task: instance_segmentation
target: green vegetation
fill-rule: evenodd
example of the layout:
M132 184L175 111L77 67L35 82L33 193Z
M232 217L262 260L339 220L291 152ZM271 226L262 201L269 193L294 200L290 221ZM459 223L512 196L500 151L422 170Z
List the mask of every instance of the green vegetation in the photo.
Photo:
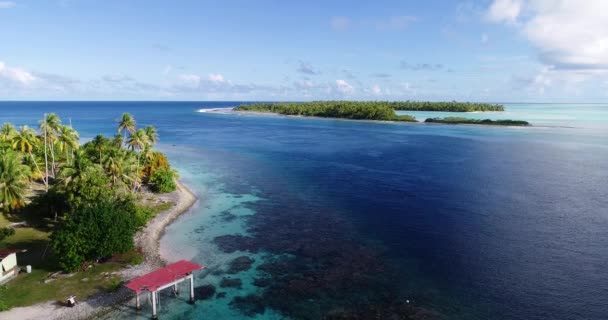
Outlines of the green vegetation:
M8 227L2 227L4 228L0 228L0 241L4 240L4 239L13 235L15 235L15 229Z
M269 112L287 115L295 115L339 118L395 121L407 121L411 122L416 121L414 117L406 115L404 116L396 115L393 110L408 111L431 111L454 112L471 112L504 111L504 106L496 104L460 102L444 102L390 101L312 101L314 102L288 103L258 103L238 106L235 110L240 111L263 112Z
M32 265L34 270L31 274L21 274L7 284L11 295L0 294L0 308L4 302L7 308L56 299L75 294L82 299L100 290L114 289L120 285L118 277L107 274L130 264L143 262L141 254L134 250L133 236L136 231L159 212L171 207L172 203L160 203L145 191L153 189L158 192L174 191L176 174L163 153L153 150L159 135L154 127L137 128L135 118L125 113L118 122L117 134L112 139L99 135L85 145L80 145L78 133L70 126L64 126L56 114L48 114L40 121L38 130L24 126L17 130L13 124L5 123L0 129L0 230L0 248L28 249L26 253L18 253L19 265ZM63 276L59 271L80 271L72 276ZM17 226L9 227L12 222Z
M385 105L395 110L410 111L429 111L452 112L479 112L500 111L504 111L504 106L497 104L463 102L436 102L414 101L401 101L397 102L376 102Z
M151 187L154 192L163 193L173 192L176 188L175 180L176 178L176 172L168 168L161 168L154 171L154 173L150 179L150 183Z
M424 121L427 123L432 123L455 124L471 124L486 125L509 126L528 126L530 122L519 120L494 120L486 119L482 120L458 117L448 117L444 118L429 118Z
M333 118L339 118L359 120L405 121L408 122L416 122L414 117L407 115L396 115L393 108L389 107L386 102L363 102L341 101L319 101L315 102L291 103L259 103L255 104L241 105L234 109L238 111L275 113L287 115L311 116Z

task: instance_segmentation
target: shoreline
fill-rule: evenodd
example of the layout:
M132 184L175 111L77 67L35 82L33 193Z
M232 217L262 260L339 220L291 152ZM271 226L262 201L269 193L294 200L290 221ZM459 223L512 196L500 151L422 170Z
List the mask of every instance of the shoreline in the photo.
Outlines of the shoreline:
M117 272L124 281L143 275L167 264L162 258L160 252L160 240L164 234L166 227L182 214L190 210L199 198L181 181L176 180L176 191L160 196L171 200L175 203L170 209L161 212L148 222L146 226L134 236L135 248L140 248L145 260L140 264L128 267ZM86 300L78 301L75 307L71 308L59 305L56 300L23 307L16 307L4 312L0 312L0 320L7 319L33 320L38 319L56 320L71 319L87 319L110 312L118 305L130 302L133 298L132 293L123 286L119 290L112 292L102 292L94 295Z

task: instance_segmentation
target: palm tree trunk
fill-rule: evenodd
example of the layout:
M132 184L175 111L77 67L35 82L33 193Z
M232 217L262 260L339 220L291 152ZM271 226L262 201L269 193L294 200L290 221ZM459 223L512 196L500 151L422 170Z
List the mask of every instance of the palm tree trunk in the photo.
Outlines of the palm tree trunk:
M48 170L48 166L47 143L47 127L45 124L45 130L44 128L45 135L44 140L45 138L44 145L45 163L45 171L47 184L46 186L48 192L48 179L49 175ZM46 116L45 114L45 118L46 120Z
M135 191L135 188L137 184L137 182L139 175L139 162L140 156L138 153L137 160L136 170L135 177L133 187L133 191Z
M28 152L31 158L34 163L37 170L40 175L43 176L43 175L36 161L31 152ZM43 181L45 184L45 186L48 192L48 183L43 177Z
M52 159L52 167L51 169L52 173L54 179L56 175L55 170L55 165L54 148L54 143L51 143L50 146L51 153Z

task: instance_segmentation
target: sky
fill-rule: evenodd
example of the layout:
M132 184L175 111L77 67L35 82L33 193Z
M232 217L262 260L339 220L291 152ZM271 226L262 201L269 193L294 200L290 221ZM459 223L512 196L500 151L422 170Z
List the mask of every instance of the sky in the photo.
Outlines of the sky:
M222 1L88 0L0 0L0 100L236 100L291 101L339 99L354 100L444 100L498 102L606 102L608 96L608 0L456 0L316 1L226 0Z

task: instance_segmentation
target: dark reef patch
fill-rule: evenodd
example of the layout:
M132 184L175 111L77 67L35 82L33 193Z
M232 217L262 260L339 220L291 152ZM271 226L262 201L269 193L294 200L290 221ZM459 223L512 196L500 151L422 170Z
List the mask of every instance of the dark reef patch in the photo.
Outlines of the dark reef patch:
M195 290L195 295L196 299L201 300L205 300L209 299L215 295L216 290L215 286L211 285L205 285L203 286L195 287L194 292Z
M225 288L236 288L241 289L242 287L242 280L240 279L236 279L223 277L220 283L220 287Z
M242 256L235 258L230 264L229 268L227 272L229 274L235 274L240 272L245 271L250 269L255 260L247 256Z
M383 247L363 243L351 223L337 213L317 207L313 208L298 207L295 200L292 207L279 210L271 203L263 201L255 204L256 214L247 219L249 236L239 235L227 235L216 237L213 242L224 252L244 251L254 253L263 251L274 255L256 268L263 275L254 280L254 285L265 289L261 294L235 298L230 304L248 316L262 312L266 308L271 308L296 319L439 319L439 315L404 302L397 279L403 277L389 264ZM235 270L252 265L243 257L239 257ZM224 277L221 287L225 287L224 281L232 281Z

